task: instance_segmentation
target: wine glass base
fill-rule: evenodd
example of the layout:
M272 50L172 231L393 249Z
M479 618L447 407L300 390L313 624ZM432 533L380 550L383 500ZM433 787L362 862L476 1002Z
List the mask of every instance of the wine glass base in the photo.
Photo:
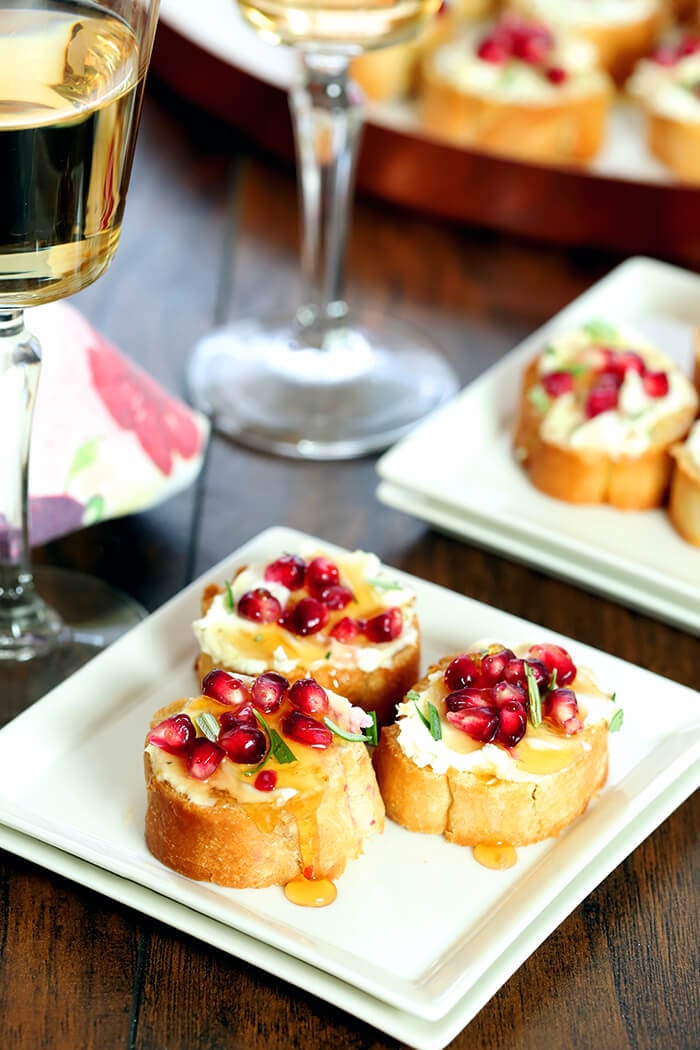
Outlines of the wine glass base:
M64 569L38 566L33 569L35 588L47 606L47 617L40 619L38 628L25 634L23 644L0 646L0 673L3 683L3 716L12 716L45 694L85 664L114 641L146 617L146 611L129 597L97 578Z
M211 417L213 427L244 446L293 458L323 460L350 459L387 448L458 390L457 376L443 357L411 327L383 317L363 317L326 332L320 346L300 339L300 329L287 320L241 321L207 335L195 345L188 367L189 393L194 405Z

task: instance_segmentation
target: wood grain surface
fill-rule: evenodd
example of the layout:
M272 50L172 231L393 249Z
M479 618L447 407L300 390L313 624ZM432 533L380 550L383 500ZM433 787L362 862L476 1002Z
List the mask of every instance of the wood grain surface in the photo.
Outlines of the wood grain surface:
M13 1050L310 1050L396 1050L400 1044L364 1023L279 979L6 852L0 852L0 1044ZM539 572L446 537L376 502L374 459L338 464L292 463L248 452L216 436L199 482L167 503L146 513L85 530L36 552L37 561L100 574L153 610L189 581L268 525L286 523L345 546L374 549L385 562L551 628L697 689L700 685L699 639ZM73 301L99 328L173 392L181 394L188 355L196 339L230 317L294 303L298 287L295 173L262 154L245 138L173 97L153 77L145 106L122 242L109 273ZM511 978L452 1044L453 1050L590 1050L695 1050L700 1044L698 1000L698 797L684 804L591 894ZM422 217L363 198L357 204L348 264L349 297L398 314L430 331L466 383L617 264L621 257L586 249L547 246ZM0 689L0 721L7 721L16 706ZM659 730L663 728L664 696L659 696Z

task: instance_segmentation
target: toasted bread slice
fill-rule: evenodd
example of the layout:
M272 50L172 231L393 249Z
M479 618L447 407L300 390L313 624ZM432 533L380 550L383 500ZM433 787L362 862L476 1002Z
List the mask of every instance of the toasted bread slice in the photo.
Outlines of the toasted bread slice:
M700 546L700 469L695 457L691 454L690 441L673 446L672 454L674 462L671 483L668 512L673 526L683 538L693 545ZM691 434L700 436L700 422L695 424Z

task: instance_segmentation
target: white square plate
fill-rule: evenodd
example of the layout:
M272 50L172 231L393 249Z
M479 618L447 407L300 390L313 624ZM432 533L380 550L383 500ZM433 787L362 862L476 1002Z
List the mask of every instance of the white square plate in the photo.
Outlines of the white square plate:
M611 738L610 780L582 817L557 839L520 850L516 867L497 873L478 866L470 852L438 837L412 834L392 824L338 880L338 899L331 907L316 911L293 907L279 889L233 891L187 880L154 861L142 841L145 803L142 762L143 739L152 713L171 699L194 692L192 621L198 613L203 577L0 732L0 843L295 982L423 1050L440 1050L586 894L697 786L700 739L695 692L469 599L397 572L416 591L424 638L423 664L486 636L508 641L554 639L568 646L578 662L593 667L616 692L625 713L625 729ZM222 580L243 562L267 560L310 539L288 529L269 529L205 575L207 581ZM654 717L662 695L666 730L660 737Z
M376 493L381 501L424 520L456 536L470 540L617 599L692 632L700 634L700 550L679 538L663 509L630 513L605 506L576 506L550 498L532 486L512 455L511 436L524 366L553 333L598 318L630 325L653 340L692 374L693 328L700 323L700 276L647 258L628 260L539 329L377 461L381 482Z

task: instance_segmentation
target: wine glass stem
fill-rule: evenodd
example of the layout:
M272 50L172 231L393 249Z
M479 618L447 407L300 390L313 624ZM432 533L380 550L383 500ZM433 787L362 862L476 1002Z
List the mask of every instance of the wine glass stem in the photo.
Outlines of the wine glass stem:
M298 83L289 91L295 139L302 218L302 302L297 312L297 322L303 330L305 342L323 349L325 334L343 322L348 312L344 297L344 269L356 162L363 122L363 100L359 87L349 79L349 58L341 56L300 53L301 75Z
M41 354L38 342L26 329L22 309L0 310L0 419L3 429L0 471L0 658L27 659L54 644L63 629L60 621L36 593L31 567L28 512L28 470L32 422L41 364Z

